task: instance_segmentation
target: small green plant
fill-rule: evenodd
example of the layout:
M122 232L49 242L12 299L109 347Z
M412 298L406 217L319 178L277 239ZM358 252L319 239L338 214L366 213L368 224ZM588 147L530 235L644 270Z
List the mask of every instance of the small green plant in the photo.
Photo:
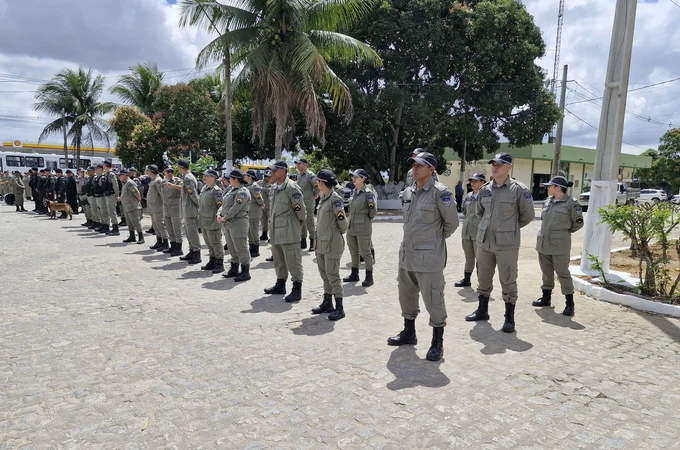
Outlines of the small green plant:
M593 254L588 253L588 260L590 261L591 265L592 268L600 273L600 276L605 286L609 286L609 283L606 277L602 263L596 255L591 255Z

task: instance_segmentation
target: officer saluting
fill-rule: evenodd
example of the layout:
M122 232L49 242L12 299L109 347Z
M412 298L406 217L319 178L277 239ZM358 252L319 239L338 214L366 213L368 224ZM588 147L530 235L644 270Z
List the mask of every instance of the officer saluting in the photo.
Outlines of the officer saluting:
M520 241L520 229L530 223L534 218L533 198L527 187L509 176L512 166L512 156L506 153L498 153L490 162L494 181L486 184L480 190L480 198L478 202L478 215L482 216L477 235L477 268L479 303L477 310L466 317L466 321L489 320L488 307L489 297L493 288L493 276L497 265L502 289L502 296L505 303L505 320L502 331L510 333L515 330L514 310L517 299L517 269Z
M566 306L562 315L569 316L574 316L574 302L573 298L574 290L573 283L569 269L571 242L571 234L577 231L583 227L583 219L581 206L575 199L566 195L567 188L574 185L561 176L556 176L548 183L543 184L548 188L549 197L544 203L541 215L542 223L537 239L536 248L543 277L542 297L532 303L533 307L551 306L551 294L555 285L554 274L557 273L561 287L561 291L566 299Z
M421 294L425 305L430 315L430 324L433 328L432 344L426 356L428 360L437 361L443 356L443 332L447 317L444 296L445 281L443 271L447 260L446 239L455 231L459 224L458 215L452 194L447 187L433 179L437 159L431 153L423 152L408 160L413 166L414 184L404 190L402 198L404 221L404 234L399 253L398 287L400 304L405 323L404 329L397 336L388 338L388 345L417 344L415 320L419 312L419 294Z
M466 287L471 286L470 278L475 266L476 244L476 237L479 224L481 220L481 216L477 214L477 205L479 198L479 190L482 185L486 183L485 175L482 173L474 173L468 180L470 183L473 191L467 194L464 198L462 204L462 209L464 216L464 223L462 229L462 245L465 255L464 278L453 285L456 287Z

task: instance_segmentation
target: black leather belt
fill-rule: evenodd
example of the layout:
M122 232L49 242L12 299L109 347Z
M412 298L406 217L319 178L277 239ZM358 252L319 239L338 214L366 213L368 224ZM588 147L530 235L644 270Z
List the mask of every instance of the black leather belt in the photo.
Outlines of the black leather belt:
M95 194L94 196L97 198L99 198L103 197L103 194Z

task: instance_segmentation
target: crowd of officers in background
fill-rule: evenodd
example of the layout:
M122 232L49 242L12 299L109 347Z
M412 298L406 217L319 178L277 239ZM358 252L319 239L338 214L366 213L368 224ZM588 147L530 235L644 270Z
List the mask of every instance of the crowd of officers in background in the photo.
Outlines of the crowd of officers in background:
M18 194L30 191L36 205L34 212L44 214L49 201L72 204L74 213L78 213L78 200L87 219L81 226L111 236L120 235L120 226L127 226L130 236L122 242L144 244L144 233L141 226L142 204L150 216L156 242L149 248L194 264L202 263L199 232L208 248L209 261L200 268L239 282L250 280L251 259L259 256L260 241L270 241L276 281L265 293L284 296L286 302L301 301L303 277L302 250L314 251L324 292L321 304L312 310L313 315L327 313L330 321L344 318L343 283L359 282L359 264L364 260L366 272L362 286L372 286L374 259L372 223L377 213L377 198L365 169L352 170L352 192L347 216L342 191L334 172L323 168L317 175L307 169L307 159L296 160L297 181L290 180L286 161L275 161L260 180L256 171L235 169L221 176L213 169L205 170L200 183L185 159L159 173L159 167L149 164L140 178L133 169L120 169L116 175L109 161L75 174L32 169L26 178L17 172L12 180L0 178L2 189L7 185ZM446 240L459 226L458 209L464 214L462 245L465 257L464 276L455 287L470 287L472 273L476 268L478 283L478 306L466 321L489 321L489 301L497 268L505 308L503 332L514 332L520 230L535 219L533 198L528 188L510 176L513 160L508 153L500 153L490 160L492 178L488 181L483 173L475 173L467 180L472 191L465 195L457 188L454 194L436 179L436 156L417 148L409 160L409 183L401 194L405 233L399 251L398 286L404 329L396 336L388 338L388 345L416 345L415 321L421 296L429 314L434 336L426 359L436 361L443 357L443 333L447 317L444 296L445 278L443 272L447 261ZM556 273L566 300L564 316L574 316L574 290L568 267L572 234L584 225L579 202L565 194L571 184L560 174L547 183L549 197L543 204L536 248L542 275L542 295L532 306L550 306ZM340 260L347 244L351 257L351 274L340 278ZM225 273L224 252L229 251L230 267ZM293 285L289 294L285 285L290 276ZM185 238L188 252L182 251Z

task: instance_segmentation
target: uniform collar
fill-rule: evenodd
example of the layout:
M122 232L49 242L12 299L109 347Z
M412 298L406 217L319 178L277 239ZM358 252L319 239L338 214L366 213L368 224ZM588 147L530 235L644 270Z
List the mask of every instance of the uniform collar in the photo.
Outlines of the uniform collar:
M422 190L427 191L434 185L434 179L432 176L425 184L422 189ZM417 185L416 186L416 190L418 190ZM414 182L415 184L415 181Z
M278 184L277 185L277 190L281 190L285 187L287 186L287 185L290 181L288 177L286 177L283 182L284 183Z
M508 176L505 181L502 185L497 185L495 181L492 183L492 187L497 188L499 188L503 186L509 186L512 180L513 179L509 176Z

